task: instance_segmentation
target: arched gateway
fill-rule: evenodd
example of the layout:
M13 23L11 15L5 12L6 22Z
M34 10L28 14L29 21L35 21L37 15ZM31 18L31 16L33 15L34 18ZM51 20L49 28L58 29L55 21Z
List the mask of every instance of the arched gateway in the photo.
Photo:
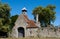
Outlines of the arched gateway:
M24 37L25 36L25 32L23 27L19 27L18 30L18 37Z

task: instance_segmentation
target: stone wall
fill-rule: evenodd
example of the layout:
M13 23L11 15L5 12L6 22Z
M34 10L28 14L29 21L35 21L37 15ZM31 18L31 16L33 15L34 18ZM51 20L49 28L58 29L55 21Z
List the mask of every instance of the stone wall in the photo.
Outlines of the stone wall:
M60 37L60 33L59 29L55 31L52 29L46 28L42 28L44 29L40 29L39 36L48 37Z
M27 31L26 34L27 32L26 37L28 36L31 37L37 37L37 32L38 28L29 28L25 30Z

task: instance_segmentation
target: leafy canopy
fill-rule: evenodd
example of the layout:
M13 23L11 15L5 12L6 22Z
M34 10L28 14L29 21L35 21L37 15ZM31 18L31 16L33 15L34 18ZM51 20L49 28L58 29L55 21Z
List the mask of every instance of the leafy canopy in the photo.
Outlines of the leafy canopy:
M9 30L10 18L10 8L8 4L6 4L0 3L0 30L6 32L10 31Z
M36 14L40 15L38 17L38 19L41 24L42 25L46 26L51 24L51 22L54 22L56 17L55 14L56 14L55 9L56 7L53 5L49 5L45 7L39 6L34 9L32 14L34 15L34 19L36 20Z

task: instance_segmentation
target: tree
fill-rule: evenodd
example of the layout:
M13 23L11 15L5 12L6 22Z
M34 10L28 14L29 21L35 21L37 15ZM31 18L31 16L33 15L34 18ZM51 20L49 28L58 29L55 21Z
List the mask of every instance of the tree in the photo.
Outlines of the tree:
M10 15L10 6L9 8L8 4L4 4L0 3L0 18L4 18L4 22L3 20L4 26L6 22L6 25L9 21Z
M53 23L56 17L55 16L55 10L54 12L55 8L55 7L51 5L49 6L48 4L48 6L44 8L45 7L40 7L40 6L35 8L35 10L34 8L32 15L33 13L35 20L36 18L36 13L39 14L39 18L38 16L39 21L41 24L42 25L46 26L51 24L52 21Z
M8 4L6 4L0 3L0 31L1 34L0 35L4 33L1 33L2 32L7 32L8 34L10 27L9 29L10 23L10 8Z
M18 15L15 15L9 18L11 19L10 29L12 29L15 24L14 24L18 17Z

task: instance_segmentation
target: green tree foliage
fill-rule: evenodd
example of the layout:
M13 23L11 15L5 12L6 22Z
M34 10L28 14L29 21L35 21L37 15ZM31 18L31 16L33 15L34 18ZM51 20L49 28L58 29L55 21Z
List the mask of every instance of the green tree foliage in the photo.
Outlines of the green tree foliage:
M48 13L49 20L49 24L51 24L51 22L54 22L56 17L55 14L56 14L55 9L56 7L53 5L47 5L49 6L45 7L49 9L49 15Z
M34 15L34 18L36 20L36 14L38 14L39 15L39 17L42 15L42 9L44 8L42 6L39 6L34 9L32 14ZM42 19L42 17L39 19L39 22ZM41 14L41 15L40 15Z
M9 8L8 4L1 4L0 2L0 18L9 18L10 16L10 6Z
M56 17L55 14L56 14L55 10L55 6L51 5L48 5L48 6L44 8L45 7L39 6L34 9L32 14L34 15L34 19L36 20L36 14L40 15L39 16L38 18L40 23L42 24L40 25L48 26L46 25L51 25L51 22L54 22Z
M8 32L9 30L10 18L10 8L8 4L6 4L0 3L0 30L5 31L3 32Z
M8 32L9 34L12 29L16 20L18 16L19 15L15 15L11 17L10 16L10 8L8 4L6 4L0 3L0 36L5 33L5 36L9 35Z
M15 15L9 18L11 19L10 29L12 29L15 24L14 24L18 17L18 15Z

